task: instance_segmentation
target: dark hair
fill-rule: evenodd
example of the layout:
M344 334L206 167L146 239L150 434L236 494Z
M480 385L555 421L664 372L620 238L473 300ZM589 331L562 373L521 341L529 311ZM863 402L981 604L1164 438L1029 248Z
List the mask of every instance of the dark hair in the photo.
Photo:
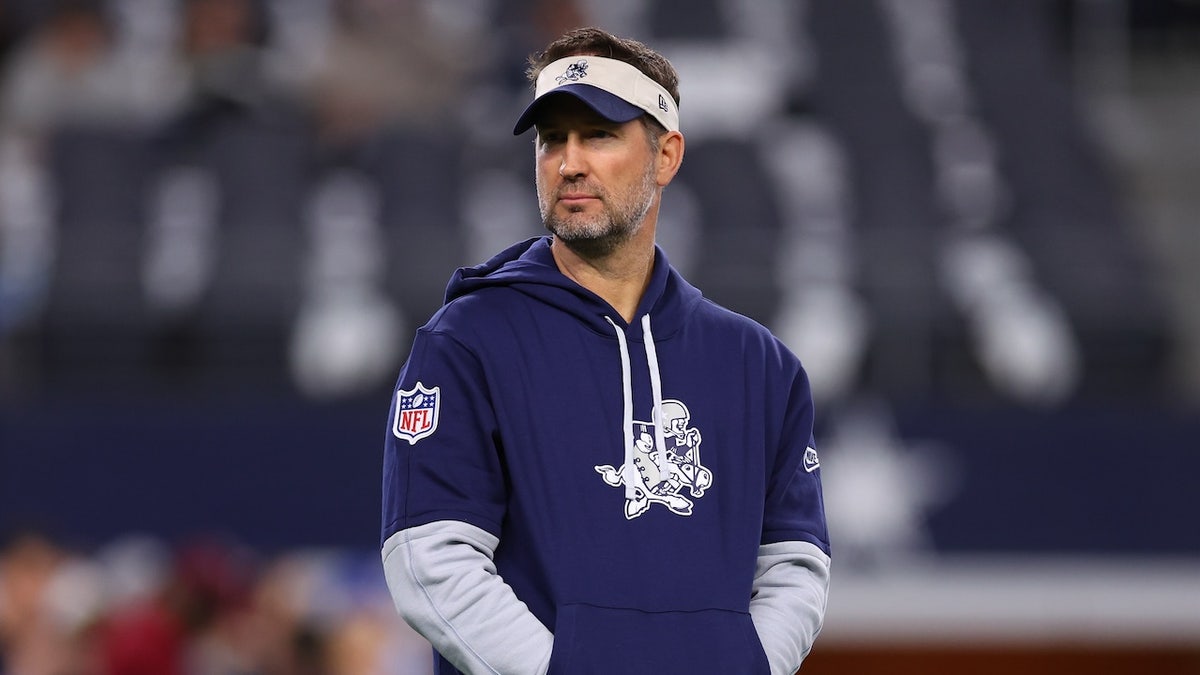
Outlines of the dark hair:
M680 101L678 73L666 58L643 43L632 39L619 37L595 27L584 27L569 31L553 41L542 51L529 57L526 75L530 83L535 83L543 68L556 60L575 55L587 55L611 58L625 62L635 67L659 84L671 95L677 106Z

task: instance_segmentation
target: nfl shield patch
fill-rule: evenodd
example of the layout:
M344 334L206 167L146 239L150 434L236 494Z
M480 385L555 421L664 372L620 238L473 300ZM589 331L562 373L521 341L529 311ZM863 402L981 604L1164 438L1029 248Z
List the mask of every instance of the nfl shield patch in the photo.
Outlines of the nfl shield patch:
M412 390L398 390L393 430L395 436L412 444L423 438L430 436L437 429L440 405L440 387L426 388L419 380Z

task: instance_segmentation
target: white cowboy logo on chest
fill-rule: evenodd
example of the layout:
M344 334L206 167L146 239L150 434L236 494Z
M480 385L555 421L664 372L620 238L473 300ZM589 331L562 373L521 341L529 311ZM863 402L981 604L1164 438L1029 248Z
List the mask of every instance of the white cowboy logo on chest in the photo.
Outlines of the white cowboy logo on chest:
M713 482L712 472L701 464L699 451L701 442L700 431L690 425L690 412L682 402L668 398L662 402L662 423L663 447L661 451L656 448L654 423L634 422L634 446L632 456L632 466L624 464L618 469L608 464L593 467L608 485L615 487L626 486L625 518L632 519L643 514L655 503L661 504L677 515L688 516L692 513L694 502L680 493L686 487L692 498L700 498Z

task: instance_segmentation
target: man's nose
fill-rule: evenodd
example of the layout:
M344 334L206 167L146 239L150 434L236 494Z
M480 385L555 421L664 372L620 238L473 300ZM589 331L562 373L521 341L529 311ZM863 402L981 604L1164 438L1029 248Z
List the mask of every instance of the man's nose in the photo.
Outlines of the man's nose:
M577 134L571 134L568 138L563 147L559 172L562 177L571 180L579 178L586 175L586 154L581 140Z

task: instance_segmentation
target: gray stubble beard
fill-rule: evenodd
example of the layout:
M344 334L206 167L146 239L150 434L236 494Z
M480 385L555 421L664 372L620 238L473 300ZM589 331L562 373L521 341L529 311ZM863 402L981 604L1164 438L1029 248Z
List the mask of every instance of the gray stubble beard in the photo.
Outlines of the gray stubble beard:
M597 258L607 256L639 233L644 224L645 218L653 204L657 188L653 164L648 164L636 200L631 199L625 208L614 212L609 206L611 200L608 191L598 192L605 209L594 221L586 222L582 226L574 227L554 215L550 202L543 198L540 180L535 179L538 189L539 208L545 228L572 251L584 258Z

